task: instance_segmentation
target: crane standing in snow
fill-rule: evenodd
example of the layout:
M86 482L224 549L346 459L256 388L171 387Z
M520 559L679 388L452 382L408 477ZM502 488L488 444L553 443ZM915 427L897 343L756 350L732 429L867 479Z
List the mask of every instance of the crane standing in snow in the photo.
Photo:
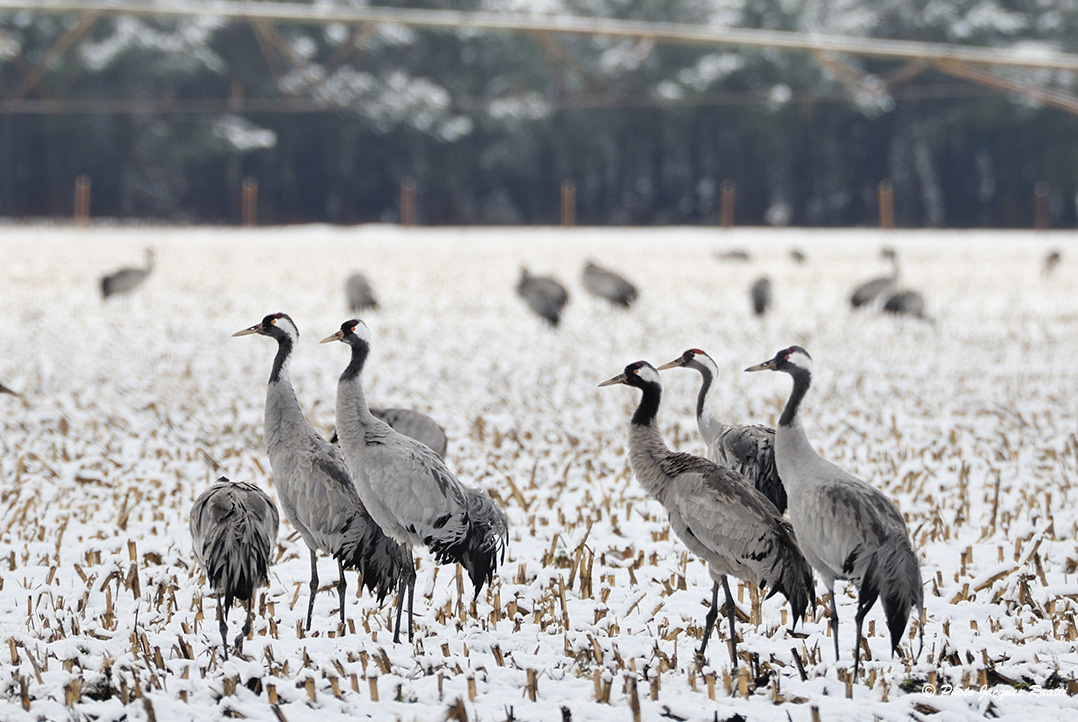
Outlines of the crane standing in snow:
M289 377L288 367L299 332L290 317L282 312L265 316L260 323L237 332L233 336L258 334L277 340L278 347L268 384L264 428L265 441L278 495L287 517L300 534L310 551L311 581L305 629L310 629L315 596L318 589L317 553L320 549L337 559L339 571L338 591L341 623L345 623L346 568L359 569L363 582L381 603L393 588L415 577L413 562L407 551L386 536L371 518L359 497L340 450L328 442L312 428L303 415Z
M533 276L527 268L522 268L520 277L516 288L517 292L528 304L533 311L554 326L559 324L561 313L568 300L568 292L560 282L549 276Z
M749 372L767 370L785 372L793 378L793 388L776 429L776 462L790 498L790 518L806 557L823 579L831 598L831 625L837 659L839 654L837 601L834 592L835 579L848 579L860 589L856 615L855 678L859 669L863 620L877 599L881 598L891 638L892 653L898 648L912 607L923 611L923 589L919 565L904 519L892 502L879 490L821 457L812 446L805 433L800 416L801 404L810 387L813 367L810 355L798 345L780 351L772 359L748 368ZM921 624L920 636L923 649L923 628Z
M738 473L711 461L685 453L673 453L666 446L657 427L656 417L661 400L662 388L658 371L645 361L638 361L626 367L623 373L602 383L600 387L622 383L642 390L641 399L629 425L629 460L634 474L643 487L666 509L673 530L689 549L707 563L713 582L711 606L705 620L705 630L699 653L702 657L718 614L718 591L721 584L725 593L733 664L737 666L735 608L727 578L728 574L770 589L769 597L780 591L788 598L795 620L802 617L810 602L814 602L811 569L800 550L789 522L781 517L770 502Z
M192 505L189 523L195 557L205 571L211 587L217 594L218 619L225 659L228 659L227 616L235 598L246 602L246 621L234 644L237 652L242 652L242 642L252 628L252 602L256 589L267 584L271 554L275 547L279 525L279 516L275 505L261 489L247 482L232 482L221 476L215 484L201 494Z
M638 293L634 285L619 274L615 272L600 266L590 260L585 263L581 278L584 288L591 294L624 308L628 308L636 301Z
M130 293L147 279L154 269L155 254L153 249L148 248L145 252L146 263L144 267L125 267L118 270L101 278L100 285L103 299L107 299L113 295Z
M718 367L712 358L701 349L689 349L676 359L658 367L659 371L680 367L697 370L703 379L697 401L696 414L699 432L707 448L707 458L723 466L734 469L742 475L775 506L781 515L787 508L787 494L776 469L774 449L775 430L761 425L725 425L712 414L714 381L718 375Z
M361 321L354 319L341 324L341 329L321 342L341 341L351 348L350 361L338 382L336 421L341 448L360 495L375 520L387 534L407 548L422 544L431 549L437 563L461 563L470 576L476 598L486 582L491 582L508 540L508 523L503 511L486 492L462 485L437 454L427 446L399 432L370 413L361 381L361 375L371 349L369 328ZM414 576L408 588L408 613L409 641L413 636ZM394 642L399 642L404 590L398 598Z

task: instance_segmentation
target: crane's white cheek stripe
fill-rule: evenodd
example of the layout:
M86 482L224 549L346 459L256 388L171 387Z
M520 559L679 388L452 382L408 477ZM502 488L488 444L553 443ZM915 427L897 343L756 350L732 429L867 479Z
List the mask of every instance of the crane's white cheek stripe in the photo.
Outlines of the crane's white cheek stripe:
M802 369L808 370L810 373L813 369L813 364L811 358L804 353L800 352L794 352L788 357L788 362Z

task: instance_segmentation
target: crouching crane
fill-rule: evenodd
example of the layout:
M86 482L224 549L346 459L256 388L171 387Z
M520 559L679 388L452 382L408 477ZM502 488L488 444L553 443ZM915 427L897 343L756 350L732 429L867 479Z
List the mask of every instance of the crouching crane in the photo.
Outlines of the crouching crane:
M242 653L242 642L252 628L252 602L256 590L268 583L268 571L279 528L279 514L272 500L259 488L248 482L232 482L221 476L217 482L199 496L192 506L189 524L195 558L204 569L212 590L217 593L218 619L225 659L228 658L227 617L235 598L246 603L246 622L233 644L237 653Z

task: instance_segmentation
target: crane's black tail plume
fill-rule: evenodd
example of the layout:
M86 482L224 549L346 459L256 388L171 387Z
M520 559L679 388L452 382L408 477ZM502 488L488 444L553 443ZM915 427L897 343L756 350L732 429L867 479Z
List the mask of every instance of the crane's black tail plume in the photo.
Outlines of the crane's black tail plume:
M874 563L869 564L866 580L862 585L869 582L875 586L879 591L891 639L892 651L897 650L906 628L911 609L916 608L919 612L923 607L923 588L918 561L907 537L902 537L892 549L882 549L876 553ZM923 647L923 628L921 628L921 643Z
M815 606L815 596L812 575L812 569L802 554L796 542L792 527L784 518L780 523L778 560L776 564L778 575L767 597L771 597L780 591L787 599L793 613L792 629L798 620L802 619L810 604Z
M473 599L477 598L484 585L491 582L500 562L504 561L504 554L508 539L508 524L503 509L483 490L465 488L465 495L468 523L466 534L455 543L433 550L439 563L458 562L464 566L474 587Z
M358 570L362 576L362 582L381 605L386 597L397 588L400 580L414 578L415 574L414 561L408 548L385 535L381 528L372 520L367 519L358 543L341 553L345 567Z

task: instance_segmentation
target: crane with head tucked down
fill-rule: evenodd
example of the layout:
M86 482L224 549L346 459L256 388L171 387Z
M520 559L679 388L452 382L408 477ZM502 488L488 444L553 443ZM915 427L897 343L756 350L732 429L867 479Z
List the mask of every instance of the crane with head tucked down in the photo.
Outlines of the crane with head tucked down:
M406 586L415 576L413 561L405 549L388 537L372 519L359 496L340 450L317 433L303 415L289 377L289 364L299 333L293 321L286 313L269 314L259 323L237 332L233 336L256 334L274 339L279 345L268 383L264 428L264 436L279 499L287 517L309 547L311 575L306 628L310 628L318 585L317 553L320 549L337 559L339 573L338 590L341 624L345 623L346 568L359 570L364 585L382 602L392 588Z
M776 467L774 449L775 429L761 425L728 425L719 421L712 411L714 407L714 382L718 375L717 363L701 349L689 349L676 359L658 367L658 371L681 367L698 371L702 378L696 409L696 415L699 432L707 448L707 458L740 473L775 506L781 515L787 508L787 495Z
M591 294L624 308L628 308L636 301L638 293L636 287L622 276L589 260L585 265L581 277L584 288Z
M794 386L776 428L775 451L777 465L789 495L791 522L809 562L822 578L831 597L831 626L837 660L839 652L837 603L833 587L836 579L850 580L859 590L856 627L854 676L859 672L863 620L877 600L881 598L890 634L892 655L901 641L911 609L923 610L923 589L919 565L904 518L889 498L876 488L821 457L806 437L800 414L801 404L811 385L813 362L807 351L796 345L779 351L772 359L745 369L750 372L769 370L790 374ZM923 649L923 623L919 633Z
M551 276L534 276L526 267L521 269L521 274L516 288L518 295L526 301L533 312L546 320L553 326L557 326L560 321L561 313L569 298L568 292L560 282Z
M663 505L668 514L672 529L691 551L706 561L713 584L711 605L705 620L705 630L699 653L702 657L718 614L718 592L720 583L725 593L733 665L737 666L735 608L727 577L731 575L770 590L768 597L782 591L791 605L795 624L814 599L810 567L803 556L789 522L782 518L771 503L737 472L708 460L685 453L674 453L667 448L657 427L656 418L662 397L662 387L658 371L645 361L638 361L627 366L623 373L604 382L600 386L623 384L638 388L643 394L629 425L629 462L635 476L648 493Z
M367 404L361 378L371 347L371 332L363 321L353 319L343 323L337 332L323 339L322 343L338 341L350 346L350 360L338 383L336 421L340 445L360 495L374 519L388 535L411 551L412 546L425 545L431 550L437 563L460 563L467 571L477 597L485 583L491 583L508 541L508 524L504 511L485 491L463 486L438 455L427 446L399 432L372 414ZM408 590L409 641L413 636L414 578ZM398 597L394 642L399 642L403 597Z
M198 496L191 509L189 523L195 557L204 570L211 587L217 594L218 619L225 659L228 659L227 616L235 598L246 602L246 622L234 643L237 653L241 653L243 639L250 633L252 626L252 604L255 591L268 583L268 570L278 534L279 516L275 505L263 491L249 482L232 482L221 476L215 484Z

